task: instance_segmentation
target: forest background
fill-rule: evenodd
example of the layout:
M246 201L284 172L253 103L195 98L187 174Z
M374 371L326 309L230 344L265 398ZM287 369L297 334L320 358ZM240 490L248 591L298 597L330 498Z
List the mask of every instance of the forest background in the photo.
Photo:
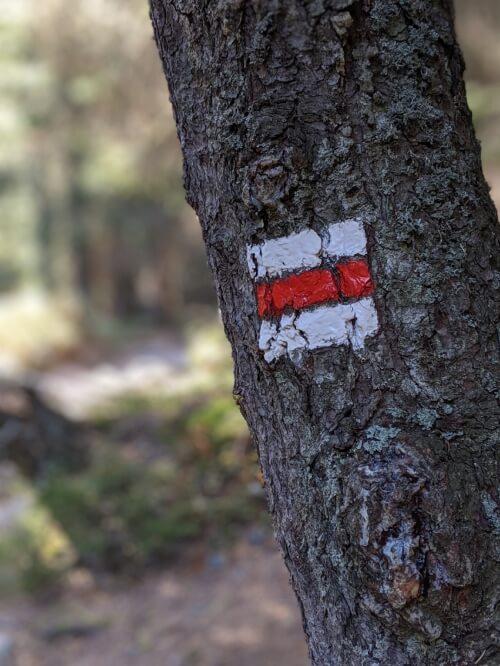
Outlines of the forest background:
M233 402L230 351L223 338L197 220L183 199L181 158L167 92L153 40L146 0L91 0L75 5L64 0L0 0L0 665L32 666L140 664L144 666L223 666L236 663L301 666L307 663L297 610L270 533L258 466L245 426ZM495 0L457 0L457 26L467 65L467 92L483 151L484 168L498 207L500 203L500 4Z

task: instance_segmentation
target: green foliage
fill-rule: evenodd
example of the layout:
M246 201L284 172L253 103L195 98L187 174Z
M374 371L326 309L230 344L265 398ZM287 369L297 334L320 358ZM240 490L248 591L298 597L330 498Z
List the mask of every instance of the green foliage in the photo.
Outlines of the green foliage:
M99 571L139 571L152 564L162 564L181 555L190 544L201 543L218 548L237 534L243 526L268 520L255 450L249 439L247 427L230 393L232 382L229 348L220 326L199 326L189 335L188 368L173 377L170 389L145 388L140 392L128 392L100 402L98 413L88 414L88 439L91 447L90 464L76 473L53 468L29 494L25 484L9 489L0 476L0 503L3 494L15 498L30 494L30 505L14 531L0 533L0 586L3 591L12 569L25 590L34 590L60 580L69 568L77 564Z
M99 436L107 434L109 439L99 440L93 465L73 477L56 472L43 481L39 492L40 500L68 536L82 563L93 568L118 569L137 568L172 557L193 540L203 538L224 539L240 525L260 518L264 511L262 493L258 492L258 474L254 451L249 442L246 427L231 398L215 396L183 407L159 422L151 435L156 443L143 454L135 446L113 442L112 423ZM144 404L140 402L135 405L142 412ZM131 401L127 400L127 409L130 415Z
M57 584L63 576L75 562L75 553L65 534L54 521L48 512L36 504L30 504L19 523L2 533L0 540L0 588L4 594L7 591L14 592L17 586L29 593L35 593L49 586Z

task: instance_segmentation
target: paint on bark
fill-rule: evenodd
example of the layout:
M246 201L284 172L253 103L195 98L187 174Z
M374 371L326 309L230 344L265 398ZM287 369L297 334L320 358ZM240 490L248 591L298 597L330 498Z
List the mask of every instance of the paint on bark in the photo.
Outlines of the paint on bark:
M310 229L284 237L267 240L260 244L247 247L247 260L250 274L256 281L256 300L259 317L263 320L258 347L264 354L264 358L269 364L285 354L302 364L302 355L296 353L336 345L349 344L356 350L363 348L365 337L375 335L378 329L378 320L373 300L365 298L363 302L355 302L374 293L374 284L366 258L360 257L367 252L367 239L361 219L333 223L324 230L323 238ZM330 305L304 312L328 301ZM305 270L319 265L319 269ZM275 322L271 317L282 317Z
M185 182L188 198L200 217L226 332L233 348L236 380L235 393L257 443L276 531L301 609L313 664L323 666L498 664L500 660L495 621L499 547L497 479L498 377L498 224L484 179L462 82L463 63L453 30L451 1L447 0L190 0L151 0L154 29L169 85L185 161ZM269 364L258 349L274 337L275 318L259 320L254 282L266 278L258 263L247 262L247 248L306 231L321 238L332 220L364 220L369 265L376 287L377 332L357 345L321 346L307 353L285 353ZM329 303L299 312L283 312L288 347L301 344L297 320L320 313ZM320 248L303 242L303 271L321 267Z

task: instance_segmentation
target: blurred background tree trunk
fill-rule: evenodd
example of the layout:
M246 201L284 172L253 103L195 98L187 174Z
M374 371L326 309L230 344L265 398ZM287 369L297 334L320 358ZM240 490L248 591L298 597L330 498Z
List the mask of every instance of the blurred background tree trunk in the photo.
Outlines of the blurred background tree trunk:
M498 409L494 391L499 355L495 324L498 301L492 263L498 241L497 219L484 179L462 81L463 63L454 33L451 1L274 0L270 2L152 0L152 19L173 102L185 163L185 183L189 200L200 217L227 334L233 346L237 394L258 446L276 531L302 611L312 661L315 665L498 664L500 653L494 635L496 539L495 446ZM369 221L369 258L377 287L375 297L381 330L358 354L348 347L330 348L267 364L258 349L259 326L253 286L246 262L246 245L358 216Z

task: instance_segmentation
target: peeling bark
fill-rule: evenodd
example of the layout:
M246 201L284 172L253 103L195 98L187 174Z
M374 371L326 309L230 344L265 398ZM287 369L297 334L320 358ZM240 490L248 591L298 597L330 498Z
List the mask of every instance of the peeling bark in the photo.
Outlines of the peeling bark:
M187 199L199 214L227 335L232 344L236 374L235 393L258 447L276 532L302 612L312 663L316 666L499 664L500 654L495 626L499 526L495 445L498 434L498 341L496 329L499 295L493 263L499 240L496 214L485 183L462 80L463 63L454 32L450 0L150 0L157 43L168 80L185 161ZM349 344L285 355L268 364L259 348L259 325L254 282L247 263L247 247L311 228L320 235L332 221L363 219L380 330L358 350Z

